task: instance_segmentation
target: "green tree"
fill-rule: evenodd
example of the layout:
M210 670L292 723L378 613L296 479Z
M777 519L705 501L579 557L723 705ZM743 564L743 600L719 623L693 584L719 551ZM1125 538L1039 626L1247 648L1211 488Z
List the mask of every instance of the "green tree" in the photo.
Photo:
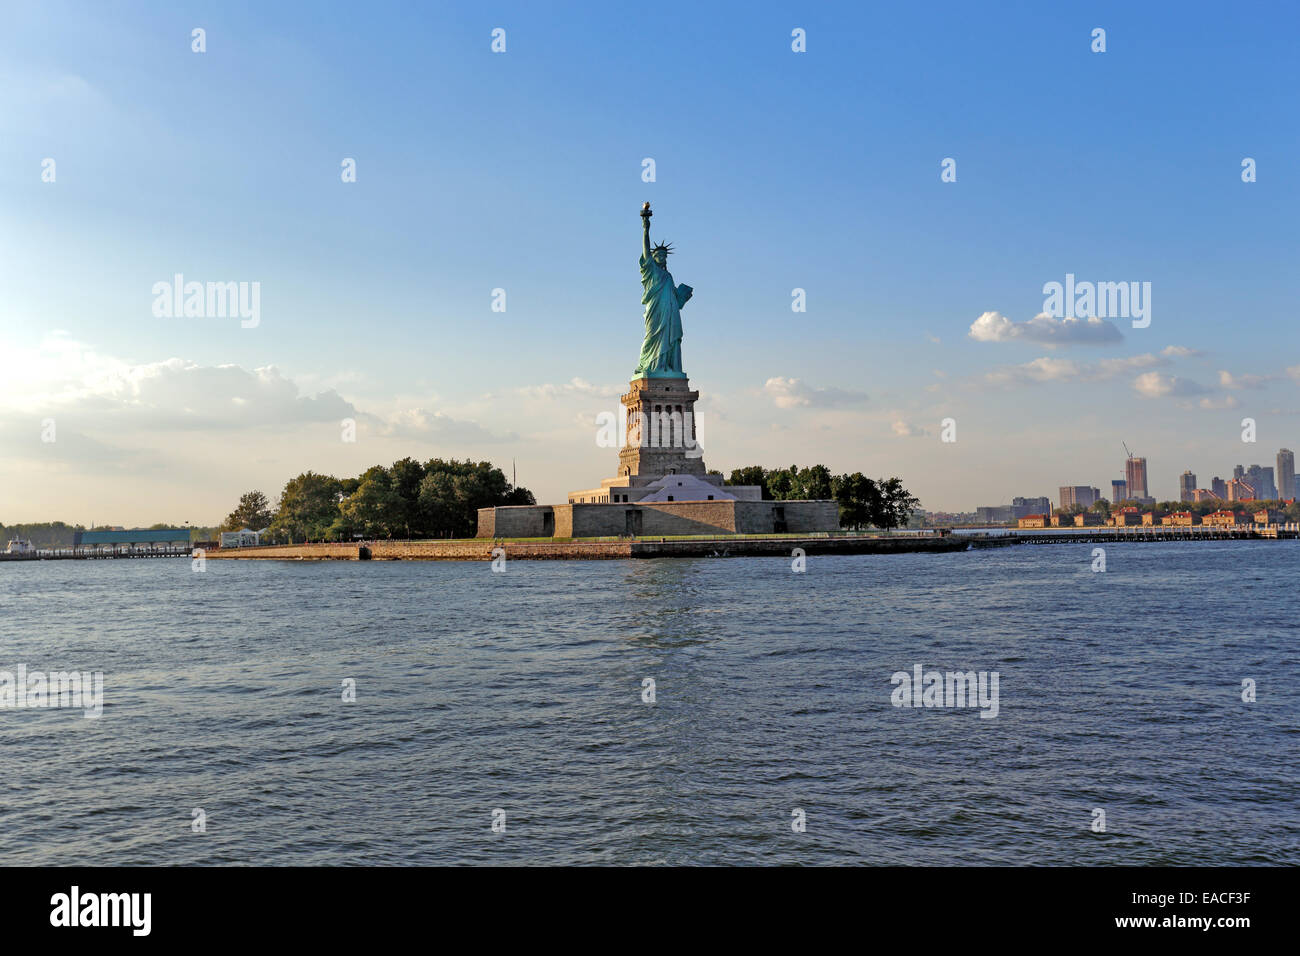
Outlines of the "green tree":
M428 470L421 483L418 499L422 526L430 537L450 537L456 524L455 514L457 509L453 474L445 470Z
M762 498L768 500L773 499L768 483L768 474L763 467L757 465L734 469L731 473L728 483L735 485L758 486L762 488Z
M527 505L535 505L536 501L535 497L531 491L522 487L511 487L502 504L518 506Z
M757 485L762 488L763 498L769 500L834 500L839 504L841 528L862 528L872 526L887 529L906 525L914 512L918 510L920 502L905 489L898 477L874 481L859 473L834 476L825 465L817 464L802 468L794 464L788 468L768 469L755 465L733 469L728 483L735 485Z
M472 536L477 531L477 510L491 506L536 504L535 497L526 487L512 487L501 470L486 462L434 459L422 464L408 457L393 463L392 467L373 466L358 477L341 479L307 472L287 482L270 526L273 540L342 540L361 535L374 538Z
M246 527L252 530L259 530L269 527L274 517L268 499L262 492L254 490L245 493L240 498L237 506L226 518L220 528L224 531L235 531Z
M419 492L421 483L426 473L424 466L414 459L408 457L395 462L388 471L391 478L391 487L393 492L400 500L400 531L405 538L421 537L425 535L419 503Z
M921 501L906 490L897 476L889 479L881 479L876 482L879 495L871 516L871 523L882 529L888 529L902 526L906 524L911 514L919 508Z
M833 496L839 505L840 513L840 527L860 530L871 523L872 504L879 495L875 482L860 473L837 476L832 481Z
M800 470L796 473L793 488L795 498L806 500L826 500L832 498L832 476L830 470L824 465L818 464Z
M362 475L355 491L339 503L335 523L331 525L331 533L340 537L349 537L356 532L368 538L389 538L406 531L409 525L409 516L403 499L394 489L390 472L382 466L373 466Z
M0 550L8 540L15 538L31 541L34 548L47 549L72 547L75 532L88 530L81 525L71 526L61 521L54 522L29 523L10 526L0 525Z
M321 540L327 538L339 514L338 506L342 496L340 482L336 478L308 471L288 481L280 497L276 514L269 527L273 537L282 537L290 541Z
M438 537L470 537L477 531L477 513L480 508L504 505L535 504L535 498L527 489L512 487L501 470L486 462L480 462L433 459L425 464L417 498L419 516L427 535Z
M857 529L872 526L885 530L905 526L914 512L918 510L921 502L908 492L897 477L874 481L859 473L834 477L832 482L833 496L840 506L840 527Z
M795 476L797 472L797 466L792 465L787 469L777 469L767 473L768 484L773 500L788 500L792 498L795 485Z

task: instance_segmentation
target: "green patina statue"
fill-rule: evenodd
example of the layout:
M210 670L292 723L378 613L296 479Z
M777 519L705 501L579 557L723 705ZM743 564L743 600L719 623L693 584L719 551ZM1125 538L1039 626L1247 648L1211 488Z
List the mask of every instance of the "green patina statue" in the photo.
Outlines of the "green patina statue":
M682 365L681 342L683 334L680 311L693 294L692 288L684 284L676 285L666 266L671 246L663 242L651 248L649 233L651 212L648 201L641 211L643 226L643 248L640 263L645 323L645 335L637 368L633 378L686 378Z

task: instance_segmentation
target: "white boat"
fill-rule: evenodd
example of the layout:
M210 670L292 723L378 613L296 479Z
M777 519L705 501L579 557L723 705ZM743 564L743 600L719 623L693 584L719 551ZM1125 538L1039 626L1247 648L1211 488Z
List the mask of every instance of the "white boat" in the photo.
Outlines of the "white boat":
M35 554L37 549L32 544L30 540L15 538L9 541L4 553L18 555Z

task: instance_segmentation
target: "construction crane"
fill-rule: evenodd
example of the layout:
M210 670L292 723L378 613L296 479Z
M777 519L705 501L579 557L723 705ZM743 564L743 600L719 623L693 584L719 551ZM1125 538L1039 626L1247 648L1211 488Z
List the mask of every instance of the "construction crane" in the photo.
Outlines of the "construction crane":
M1128 458L1131 459L1134 457L1128 447L1123 440L1121 443L1125 451Z

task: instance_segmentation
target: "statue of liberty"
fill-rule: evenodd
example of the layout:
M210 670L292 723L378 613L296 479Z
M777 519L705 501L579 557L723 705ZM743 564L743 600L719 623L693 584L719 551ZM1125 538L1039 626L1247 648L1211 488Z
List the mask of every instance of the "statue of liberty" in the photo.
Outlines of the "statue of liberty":
M645 335L637 368L633 378L686 378L682 367L681 342L683 334L680 311L693 294L693 289L685 284L676 285L666 266L671 246L663 242L651 248L649 233L651 211L647 201L641 211L643 226L643 248L640 263L645 323Z

